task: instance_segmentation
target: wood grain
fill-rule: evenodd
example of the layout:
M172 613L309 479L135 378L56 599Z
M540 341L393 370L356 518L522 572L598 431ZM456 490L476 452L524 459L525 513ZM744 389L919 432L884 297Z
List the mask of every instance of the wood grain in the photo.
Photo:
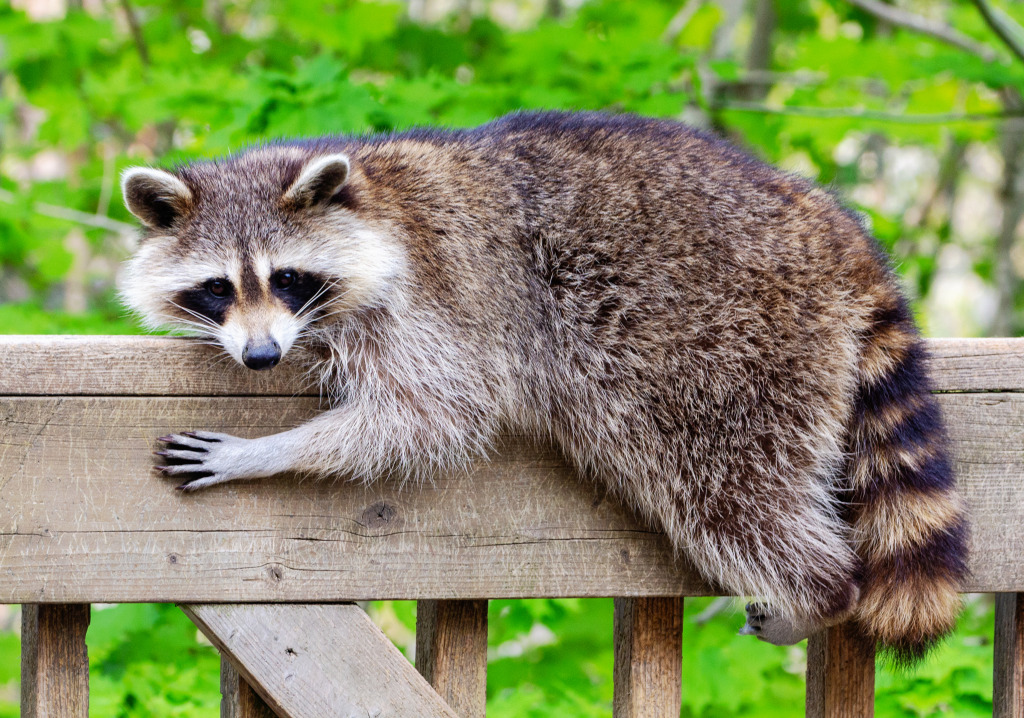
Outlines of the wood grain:
M90 619L90 606L86 604L64 604L48 605L26 604L22 609L21 714L23 718L89 718L89 664L85 638Z
M417 604L416 637L416 668L460 718L484 718L486 706L487 630L488 601L456 601L420 600Z
M246 680L234 669L229 660L221 656L221 718L280 718L252 688Z
M310 359L300 351L290 352L281 365L271 371L257 372L246 369L214 347L183 338L143 336L0 336L0 395L214 396L278 395L317 394L303 375Z
M458 718L416 670L361 609L353 605L248 605L189 605L181 607L280 718L336 718L340 716L387 716L391 718Z
M994 648L994 668L993 713L994 718L1024 718L1024 593L998 593L996 597L996 606Z
M250 436L270 433L299 424L317 411L316 399L242 398L17 397L0 399L0 603L149 601L192 602L326 601L387 599L475 599L513 597L710 595L715 592L674 556L664 536L648 528L594 484L579 480L555 452L511 436L470 471L437 476L432 483L401 485L385 478L367 487L344 482L301 483L289 477L228 484L187 496L173 491L167 480L151 474L153 438L171 430L206 428ZM971 592L1024 591L1024 430L1024 395L1009 393L940 395L951 433L959 480L975 520L972 536Z
M614 690L613 718L678 718L681 706L682 632L683 598L616 598L614 617Z
M0 395L211 396L273 395L286 396L318 393L304 374L313 357L299 349L292 350L281 365L270 372L253 372L243 368L216 349L184 338L132 336L7 336L0 336ZM1024 339L928 339L934 388L938 391L1024 391Z
M926 344L930 358L930 371L933 387L935 391L984 392L1024 392L1024 338L943 338L926 340Z
M807 659L806 718L869 718L874 715L875 650L873 644L858 633L852 624L840 624L813 636L808 640Z

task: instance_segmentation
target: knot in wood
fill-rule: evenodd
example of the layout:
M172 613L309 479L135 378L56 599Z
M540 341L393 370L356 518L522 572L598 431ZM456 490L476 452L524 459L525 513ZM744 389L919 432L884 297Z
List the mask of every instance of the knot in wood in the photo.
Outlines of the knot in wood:
M374 529L381 528L394 522L398 513L397 508L382 501L373 504L364 511L362 517L362 522L365 527Z

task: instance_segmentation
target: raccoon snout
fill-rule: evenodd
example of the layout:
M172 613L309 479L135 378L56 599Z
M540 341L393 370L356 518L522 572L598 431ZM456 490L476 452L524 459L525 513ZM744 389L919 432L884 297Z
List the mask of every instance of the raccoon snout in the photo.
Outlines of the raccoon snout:
M259 342L250 342L246 344L242 357L245 366L254 370L262 370L271 368L277 365L281 358L281 347L275 339L267 339Z

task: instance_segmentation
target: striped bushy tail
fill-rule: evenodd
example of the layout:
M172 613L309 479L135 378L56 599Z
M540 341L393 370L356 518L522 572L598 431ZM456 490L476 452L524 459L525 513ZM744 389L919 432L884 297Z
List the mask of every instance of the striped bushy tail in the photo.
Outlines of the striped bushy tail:
M906 305L902 303L876 313L861 356L857 403L850 435L850 449L854 535L865 571L856 618L864 631L898 664L913 664L954 628L961 605L958 592L966 576L968 527L962 504L957 493L946 438L937 402L929 391L924 348Z

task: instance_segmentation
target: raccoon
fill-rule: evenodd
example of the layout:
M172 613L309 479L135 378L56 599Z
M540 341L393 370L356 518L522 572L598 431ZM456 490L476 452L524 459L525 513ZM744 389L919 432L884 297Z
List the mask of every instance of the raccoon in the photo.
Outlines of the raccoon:
M516 113L468 131L420 129L394 134L273 142L213 161L126 170L121 184L127 207L145 226L140 248L124 269L122 297L151 326L182 327L213 338L236 360L255 371L274 367L297 342L312 351L333 408L290 431L251 440L201 430L162 437L163 474L184 478L183 491L286 472L367 480L386 474L416 475L462 464L487 450L498 431L511 430L553 439L580 473L594 478L665 533L707 579L729 593L757 597L742 631L775 643L792 643L838 621L851 620L898 661L914 662L954 627L966 565L968 525L955 485L939 410L929 391L925 353L910 310L884 255L854 215L814 183L777 171L720 140L673 122L620 114Z

